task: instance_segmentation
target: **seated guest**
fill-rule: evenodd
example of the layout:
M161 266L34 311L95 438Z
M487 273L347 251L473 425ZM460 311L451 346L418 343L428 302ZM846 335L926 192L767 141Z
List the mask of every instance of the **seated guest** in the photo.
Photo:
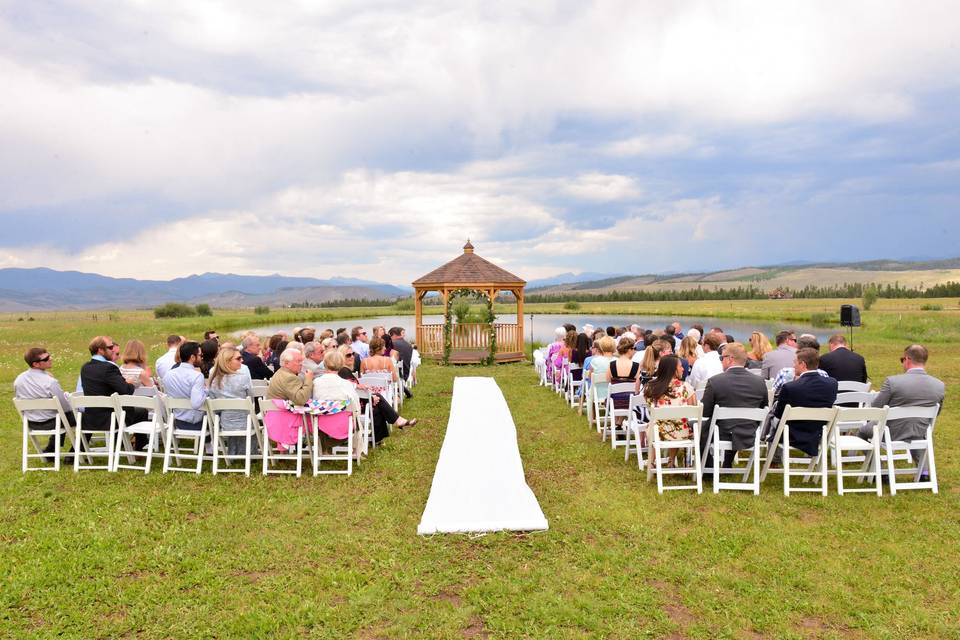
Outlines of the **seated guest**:
M612 338L616 338L617 334L616 328L612 326L607 326L605 330L607 335Z
M389 336L391 339L393 350L391 356L403 363L402 374L409 378L411 370L411 361L413 353L413 347L405 338L405 331L400 327L392 327L389 331ZM408 398L414 397L409 388L405 384L404 389L405 396Z
M674 328L674 336L677 340L682 341L685 336L682 330L682 326L680 322L675 321L671 324Z
M367 331L361 326L355 326L351 331L351 346L352 346L358 362L369 356L368 337Z
M553 374L555 383L559 383L561 379L563 369L565 362L569 362L573 350L576 344L576 335L575 331L569 331L565 329L563 340L559 348L555 351L553 359Z
M632 383L636 386L633 393L638 393L640 385L640 364L632 360L635 353L635 340L629 337L622 337L616 347L618 357L611 361L607 373L607 382L611 384ZM632 393L616 393L610 395L615 409L627 409L629 405L629 398Z
M800 374L795 372L794 367L790 366L785 368L778 372L774 379L774 382L772 386L775 396L785 383L792 381ZM805 348L811 348L819 352L820 345L816 338L809 335L805 335L798 339L796 343L798 349ZM817 369L818 374L826 377L828 374L821 369Z
M289 347L289 342L281 337L278 341L274 342L271 338L271 351L270 356L266 359L264 361L267 366L276 373L280 369L281 365L279 361L280 355Z
M746 370L748 355L743 345L735 342L727 345L722 359L723 373L711 377L707 382L702 401L704 422L701 431L700 443L701 449L706 447L709 431L710 420L715 407L744 408L762 408L768 406L768 394L766 383L759 377ZM731 466L735 452L753 447L756 430L763 426L751 421L723 420L717 423L719 439L733 442L733 451L727 451L721 465L727 467ZM713 466L708 457L705 466ZM704 451L705 456L711 456L710 452Z
M702 347L704 355L696 360L687 379L687 381L695 390L706 384L707 380L715 375L721 374L723 370L718 351L721 339L717 333L709 333L704 338Z
M873 407L933 406L939 404L942 412L945 395L945 386L942 381L927 373L925 368L928 358L928 351L923 345L915 344L905 348L901 361L904 373L888 377L884 382L879 392L872 402ZM892 440L909 441L926 438L927 421L921 419L902 419L889 421L888 425ZM869 440L872 436L872 428L862 428L860 433L861 437ZM913 451L914 459L919 462L922 451Z
M700 331L696 328L696 324L688 331L687 335L693 338L696 342L696 354L698 358L703 356L703 352L701 344L702 339L702 335Z
M200 344L201 360L199 368L204 378L208 378L209 374L213 367L220 345L218 341L213 339L207 339Z
M251 378L242 372L242 357L239 351L231 346L223 346L218 353L209 377L209 397L213 399L244 399L250 397L251 389ZM247 427L247 412L227 410L220 413L220 428L225 431L244 431ZM228 454L236 455L245 454L245 443L240 437L227 438ZM255 437L252 441L252 454L260 451Z
M649 380L653 378L656 372L661 355L662 342L658 340L645 348L640 359L640 385L644 384ZM636 353L633 360L637 360L637 355Z
M241 355L243 360L243 364L248 368L252 379L261 379L268 380L275 374L264 363L259 356L261 345L259 336L252 334L244 337L241 343L242 349Z
M348 401L346 409L356 416L361 412L360 400L352 383L342 378L340 372L345 368L345 360L338 350L330 350L324 354L324 372L312 382L312 395L315 400ZM321 448L325 451L330 451L333 447L345 444L345 440L336 440L321 431L319 434L321 443ZM359 451L362 446L359 435L354 433L354 452Z
M667 354L660 359L654 377L644 385L643 393L648 407L696 405L696 396L694 390L688 383L681 380L682 368L679 357ZM684 440L692 437L692 426L688 424L687 419L681 420L662 420L656 423L660 440ZM676 465L676 458L684 454L683 450L677 450L667 466ZM654 423L650 422L650 429L654 429ZM652 435L652 431L648 433L648 442Z
M158 379L162 379L166 374L176 363L177 351L180 345L184 340L183 336L175 335L168 335L167 342L168 351L156 361L155 368Z
M125 346L121 360L123 364L119 367L122 375L125 381L134 385L135 389L144 386L153 386L153 381L148 367L146 363L147 355L144 343L139 340L134 339L127 342ZM141 380L141 374L146 371L147 379L149 380L149 384L144 385Z
M784 384L775 403L774 416L777 420L781 419L787 405L794 407L825 408L832 407L836 400L838 384L835 379L818 374L819 354L817 350L807 347L796 350L794 368L798 376L794 381ZM790 426L790 446L800 450L811 456L816 456L819 450L824 423L819 421L793 421ZM771 434L776 432L773 428Z
M382 394L383 389L360 385L357 373L353 371L353 364L356 358L351 346L341 346L338 351L343 358L344 365L338 372L340 377L352 383L358 388L364 389L370 392L371 400L373 404L372 411L374 423L374 437L377 443L389 435L388 424L393 424L402 430L408 426L414 426L419 422L416 418L409 420L399 415L390 402ZM369 358L359 365L364 367L370 358ZM364 408L366 400L361 400L361 404ZM374 345L374 339L370 343L372 350ZM373 372L371 369L366 372Z
M597 397L602 400L606 398L608 381L607 383L610 364L615 358L616 344L615 340L604 333L603 337L596 341L598 355L593 356L585 376L589 375L592 384L596 390Z
M50 373L53 363L51 354L43 347L34 347L26 351L24 359L29 368L17 376L14 382L15 397L21 399L36 399L57 398L71 427L76 426L76 420L67 397L56 378ZM24 412L30 430L51 430L55 428L55 420L58 413L54 410L30 410ZM43 452L53 454L56 445L55 436L51 436ZM61 436L60 445L64 444L66 437L65 433Z
M181 344L178 353L181 365L169 371L163 379L163 386L166 394L171 398L190 399L191 409L178 409L173 411L175 429L201 430L204 413L204 404L207 394L204 378L198 367L201 361L200 346L198 342L188 341Z
M337 343L338 347L344 345L351 345L350 335L345 332L339 332L336 336Z
M136 387L125 380L119 368L114 363L120 352L115 342L109 336L96 336L88 346L92 359L81 367L80 377L84 395L90 396L109 396L115 393L122 395L132 395ZM107 408L88 408L84 411L82 423L84 429L108 429L112 410ZM133 409L129 408L125 410L126 425L147 420L147 411L143 409ZM137 379L143 387L152 385L148 370L143 369ZM148 438L143 434L135 434L136 448L141 448L147 444Z
M219 337L216 330L209 330L204 332L204 341L209 340L216 340L219 344Z
M570 361L574 364L583 367L586 360L591 354L592 343L589 337L584 333L576 334L576 338L573 350L572 349Z
M765 354L773 350L765 334L759 331L752 331L750 338L750 350L747 354L747 368L752 369L758 369L762 367L762 361Z
M763 355L761 369L763 379L771 379L775 377L779 371L785 368L793 366L797 344L796 337L793 331L783 330L778 333L775 338L776 348Z
M302 372L308 371L316 375L318 372L322 373L322 369L323 357L325 350L322 344L318 342L312 341L304 344L304 356Z
M316 334L316 330L310 326L306 328L302 329L300 334L302 343L306 344L315 340Z
M695 336L691 335L687 335L681 341L677 354L681 360L681 364L684 369L684 374L683 379L687 380L693 365L698 357L697 352L699 345Z
M267 399L278 399L289 401L298 406L305 405L311 396L314 378L313 372L305 372L302 380L300 374L304 357L297 349L287 349L279 355L279 368L270 380L267 392Z
M861 355L850 350L847 346L845 337L841 334L834 334L828 341L829 352L820 358L820 368L833 378L839 381L853 381L863 383L868 382L868 376L865 361Z

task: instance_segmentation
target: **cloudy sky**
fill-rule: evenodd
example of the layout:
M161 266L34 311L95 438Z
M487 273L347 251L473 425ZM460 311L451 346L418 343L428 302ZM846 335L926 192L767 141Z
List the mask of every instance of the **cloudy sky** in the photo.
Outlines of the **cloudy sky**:
M570 271L625 273L701 270L792 261L957 256L960 194L960 4L953 1L647 2L368 2L0 1L0 267L48 267L145 278L168 278L204 272L362 277L403 284L457 255L469 235L480 254L529 279Z

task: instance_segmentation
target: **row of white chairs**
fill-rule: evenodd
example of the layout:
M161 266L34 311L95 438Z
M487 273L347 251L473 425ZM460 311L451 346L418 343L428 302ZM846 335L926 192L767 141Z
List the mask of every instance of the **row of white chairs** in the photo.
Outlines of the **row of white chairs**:
M114 472L120 469L137 469L149 474L155 455L163 454L163 472L188 471L200 474L205 461L211 462L213 473L241 472L250 476L253 460L260 460L263 474L301 474L305 456L312 464L314 475L333 473L352 474L353 466L374 442L371 403L367 403L364 412L359 415L350 414L347 444L324 454L319 445L319 432L322 421L334 417L304 414L294 451L286 453L274 447L264 426L266 412L281 410L268 401L262 402L261 412L256 410L255 399L262 396L255 390L252 397L239 399L206 399L199 430L177 428L173 411L193 408L189 399L173 398L161 393L136 395L88 396L73 393L68 397L76 419L76 428L70 425L58 399L13 399L21 418L23 431L22 471L41 470L59 470L63 456L73 455L73 471L100 469ZM27 411L45 410L56 412L53 429L29 429ZM104 409L109 411L108 426L93 428L83 426L84 414L87 409ZM239 431L220 428L222 411L245 413L245 427ZM136 409L147 410L148 420L126 425L127 412ZM230 455L228 441L241 438L243 453ZM134 449L133 438L137 435L146 436L149 442L143 451ZM354 458L353 436L356 423L362 440ZM43 451L43 439L54 437L53 454ZM29 466L32 459L50 460L52 454L53 466ZM344 462L344 469L322 469L323 462ZM65 453L60 441L64 437L73 450L72 454ZM294 462L294 469L280 468L277 463L286 460ZM204 449L210 435L211 451ZM242 462L241 468L233 468L233 462ZM260 452L254 452L253 441Z
M556 377L549 376L543 354L534 353L534 365L541 385L550 387L572 404L575 397L586 404L588 424L595 427L603 442L609 438L612 450L623 446L625 460L635 453L640 471L646 470L649 481L656 475L658 490L693 489L701 493L703 473L712 474L714 493L726 489L758 492L768 473L782 474L785 495L800 491L815 491L827 495L831 467L835 476L837 493L872 492L882 496L882 475L885 471L891 495L908 488L938 490L932 433L940 407L870 407L875 394L868 383L841 381L835 407L820 409L787 406L769 441L761 439L771 408L757 409L717 407L710 419L706 450L700 451L700 437L703 426L702 406L648 407L633 383L607 384L605 395L581 376L570 375L577 367L564 362ZM735 454L733 467L722 467L724 455L733 451L732 443L718 437L718 420L750 421L757 425L752 448ZM818 421L824 424L817 456L801 455L790 444L790 425L799 421ZM893 440L886 422L908 418L928 420L925 438L908 442ZM692 437L684 440L661 440L656 425L660 420L685 420L691 425ZM665 484L666 475L692 475L691 484ZM617 394L630 394L627 408L616 409L612 398ZM684 466L667 466L680 450ZM858 435L862 426L869 425L870 439L863 439ZM815 481L815 486L797 487L795 480ZM701 458L704 452L711 452L712 465L707 466ZM724 481L724 476L739 476L740 481ZM782 468L772 467L776 457L782 461ZM850 487L849 480L856 480L858 487ZM908 481L900 481L901 476L911 476ZM746 456L743 466L735 466ZM915 454L919 461L913 464Z

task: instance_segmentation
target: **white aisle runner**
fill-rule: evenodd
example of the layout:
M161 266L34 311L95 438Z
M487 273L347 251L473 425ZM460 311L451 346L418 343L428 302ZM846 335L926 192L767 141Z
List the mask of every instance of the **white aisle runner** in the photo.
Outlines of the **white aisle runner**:
M448 426L441 450L428 500L418 530L420 535L447 532L483 532L503 530L547 530L548 524L536 498L526 483L517 444L516 429L507 404L495 380L488 377L456 377Z

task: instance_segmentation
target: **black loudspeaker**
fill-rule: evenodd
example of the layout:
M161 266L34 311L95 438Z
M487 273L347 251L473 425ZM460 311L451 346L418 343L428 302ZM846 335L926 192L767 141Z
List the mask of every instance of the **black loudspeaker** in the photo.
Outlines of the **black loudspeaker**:
M843 304L840 309L840 325L848 327L857 327L861 326L860 312L857 306L848 304Z

